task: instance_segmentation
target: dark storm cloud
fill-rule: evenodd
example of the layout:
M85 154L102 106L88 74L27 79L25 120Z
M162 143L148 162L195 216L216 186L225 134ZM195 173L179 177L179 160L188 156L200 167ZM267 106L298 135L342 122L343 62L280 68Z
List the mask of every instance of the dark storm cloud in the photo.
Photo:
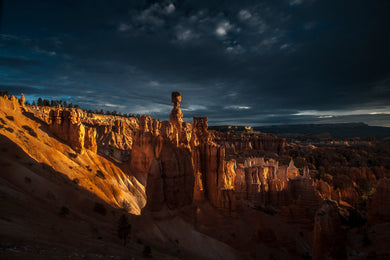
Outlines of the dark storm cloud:
M171 108L169 92L177 90L183 93L182 105L186 120L191 120L191 115L208 115L211 123L248 124L312 122L334 119L350 121L359 119L373 122L376 114L390 112L390 54L389 17L390 5L389 1L324 1L302 0L268 1L187 1L40 1L4 1L3 25L0 37L0 56L10 60L40 61L17 72L14 67L24 64L0 64L2 84L18 86L43 86L47 94L67 98L89 108L101 108L125 112L150 114L165 120Z
M45 89L42 87L37 86L19 85L8 85L0 84L0 89L3 91L7 91L10 93L19 93L30 94L34 95L35 94L41 94L41 95L46 93Z
M39 61L33 60L29 60L21 58L4 57L0 57L0 66L7 68L8 67L16 67L20 68L25 66L38 65L39 63Z

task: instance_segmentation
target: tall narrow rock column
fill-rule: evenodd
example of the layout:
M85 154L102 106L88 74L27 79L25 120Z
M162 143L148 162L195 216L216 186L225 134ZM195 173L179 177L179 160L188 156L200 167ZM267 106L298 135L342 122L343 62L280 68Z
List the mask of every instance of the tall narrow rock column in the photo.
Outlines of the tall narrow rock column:
M180 139L181 141L181 127L183 122L182 118L183 114L180 108L181 97L181 93L177 92L172 92L171 100L174 105L170 115L170 122L174 127L174 135L176 139L175 140L176 145L178 145L179 141Z

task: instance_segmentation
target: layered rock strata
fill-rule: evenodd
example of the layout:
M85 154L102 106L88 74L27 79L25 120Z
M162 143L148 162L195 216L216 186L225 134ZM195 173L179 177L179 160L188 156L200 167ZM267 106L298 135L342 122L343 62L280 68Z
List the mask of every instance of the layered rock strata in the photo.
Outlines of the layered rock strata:
M217 144L224 146L227 152L234 154L241 152L258 151L264 151L278 153L284 153L286 146L286 139L266 134L245 134L229 133L216 132L214 135L214 139Z
M56 136L65 141L77 152L82 154L85 148L97 153L96 134L96 129L94 128L85 127L81 122L79 112L75 109L62 109L59 104L56 109L50 111L49 118L49 128Z
M341 226L341 219L338 212L337 202L329 200L324 200L322 206L316 213L315 218L315 222L313 236L313 260L334 259L346 259L345 236Z
M390 222L390 179L386 178L378 180L375 191L373 195L370 199L368 205L368 220L369 224L378 224L383 223Z

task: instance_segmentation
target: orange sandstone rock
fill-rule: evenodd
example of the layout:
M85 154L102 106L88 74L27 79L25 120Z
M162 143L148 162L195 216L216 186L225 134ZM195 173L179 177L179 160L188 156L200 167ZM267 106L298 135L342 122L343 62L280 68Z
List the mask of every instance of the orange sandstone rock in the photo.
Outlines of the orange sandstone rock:
M381 178L376 185L376 189L373 195L369 200L368 207L368 222L371 224L377 224L381 223L390 222L390 179L386 178Z
M313 236L313 260L332 259L346 259L346 255L345 240L343 232L341 226L341 220L338 212L337 203L333 201L329 200L325 200L322 205L322 206L316 213L315 218L315 222Z
M19 101L20 105L23 107L25 106L25 98L23 93L21 93L21 97Z
M77 153L83 154L84 150L85 130L84 125L80 121L80 116L76 109L71 109L67 110L63 109L58 104L56 110L51 110L50 115L50 123L49 127L50 131L54 133L58 137L69 143L69 144ZM96 143L96 140L88 140L88 145L93 148L93 143ZM89 139L93 137L92 132L90 137L89 135Z

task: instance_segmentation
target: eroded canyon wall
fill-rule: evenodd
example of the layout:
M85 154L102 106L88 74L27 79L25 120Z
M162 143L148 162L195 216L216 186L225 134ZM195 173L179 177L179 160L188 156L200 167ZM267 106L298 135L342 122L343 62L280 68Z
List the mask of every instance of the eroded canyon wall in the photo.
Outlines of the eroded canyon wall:
M63 109L59 104L56 109L50 111L49 116L49 128L56 136L70 144L70 145L76 152L80 153L84 153L84 149L88 149L96 153L97 152L96 133L96 129L84 126L81 122L79 110L73 108L71 109Z
M77 109L64 109L59 106L49 112L49 117L41 116L48 122L50 131L63 140L69 143L75 151L82 153L86 149L101 153L121 163L128 164L131 172L142 183L146 186L148 202L144 210L158 211L164 208L175 209L197 202L209 201L213 206L221 210L230 212L234 210L245 201L249 202L254 208L271 206L277 209L288 206L290 210L283 210L285 214L298 218L300 213L311 213L307 215L313 216L322 198L315 188L319 186L311 179L307 169L299 171L292 160L288 166L281 165L273 159L266 161L262 158L249 158L242 164L237 164L235 160L226 161L225 152L230 146L216 144L224 138L208 131L208 117L194 117L192 123L183 122L183 114L180 108L181 94L173 91L172 96L173 108L171 112L169 121L161 121L147 116L129 119L84 114ZM260 139L252 137L241 137L237 142L252 149L264 149L276 152L282 151L285 146L285 140L270 136L262 135ZM224 141L233 141L228 138Z

